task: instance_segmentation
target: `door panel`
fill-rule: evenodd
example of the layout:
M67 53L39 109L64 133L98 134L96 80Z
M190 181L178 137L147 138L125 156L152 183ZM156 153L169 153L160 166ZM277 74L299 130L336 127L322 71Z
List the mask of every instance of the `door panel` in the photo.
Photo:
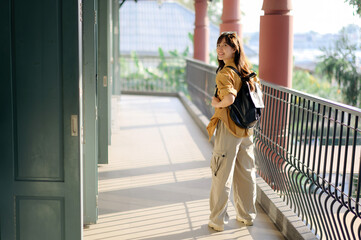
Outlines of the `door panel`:
M60 73L61 67L61 54L60 27L60 7L56 4L44 1L44 6L47 10L40 14L33 14L42 2L34 0L34 4L25 3L21 1L15 1L13 5L13 14L14 18L12 39L13 45L13 84L14 113L15 145L15 175L17 180L24 180L63 181L63 154L62 145L63 133L61 113L62 94L61 89L62 81ZM34 94L34 89L38 89L39 94ZM26 19L32 19L31 23Z
M55 198L33 197L17 197L16 204L16 213L17 211L16 222L18 239L51 239L58 240L64 239L65 234L64 229L65 224L64 211L64 198Z
M75 120L81 119L79 86L81 81L79 51L80 46L78 2L67 0L35 0L31 1L17 0L15 1L4 1L0 14L0 21L8 24L11 28L5 29L1 37L1 65L5 67L0 95L2 113L0 142L4 149L1 161L0 176L0 186L3 190L0 205L1 239L81 239L82 234L81 193L81 154L80 135L81 123Z
M108 100L107 121L108 121L107 128L108 145L111 145L111 103L113 80L113 61L114 63L113 54L113 5L113 1L111 0L106 0L108 1L107 20L108 24L107 29L107 35L108 59L107 63L108 67L108 79L109 77L108 85L108 89L107 96Z
M119 10L119 1L117 0L113 0L113 49L112 54L113 52L113 57L114 61L113 64L113 94L118 95L122 94L121 93L120 84L120 78L119 67L120 69L119 60Z
M98 170L97 165L98 161L97 148L97 121L96 110L97 106L96 83L96 54L97 48L96 41L97 35L96 37L97 22L95 18L97 18L95 0L83 0L83 58L84 62L83 71L83 87L84 99L83 103L84 123L84 178L84 185L83 189L84 195L84 224L92 224L96 223L98 215L97 197L98 193Z
M108 96L109 91L108 88L110 84L110 73L108 67L109 54L108 43L109 14L108 9L109 0L98 0L98 9L99 15L98 20L98 163L103 164L108 164L108 118L109 100Z

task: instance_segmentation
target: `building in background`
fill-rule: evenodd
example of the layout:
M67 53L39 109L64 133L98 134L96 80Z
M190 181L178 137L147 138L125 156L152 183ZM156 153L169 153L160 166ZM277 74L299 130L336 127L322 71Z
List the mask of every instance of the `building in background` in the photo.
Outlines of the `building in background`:
M158 56L158 49L161 48L166 55L169 51L177 50L180 54L189 46L189 56L193 57L193 44L189 36L191 33L192 37L194 32L195 13L176 2L167 2L159 3L155 1L126 1L120 9L120 54L123 56L131 55L131 52L136 52L138 56ZM209 22L210 43L209 52L215 54L216 46L216 42L219 35L219 27ZM250 58L258 57L257 53L248 47L244 45L246 54Z

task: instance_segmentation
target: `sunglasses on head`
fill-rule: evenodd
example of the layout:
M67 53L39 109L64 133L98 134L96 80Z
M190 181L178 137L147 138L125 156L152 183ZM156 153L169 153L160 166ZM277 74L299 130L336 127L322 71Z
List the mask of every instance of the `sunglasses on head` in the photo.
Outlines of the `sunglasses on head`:
M222 32L221 35L224 35L237 37L237 32L233 31L225 31L227 32Z

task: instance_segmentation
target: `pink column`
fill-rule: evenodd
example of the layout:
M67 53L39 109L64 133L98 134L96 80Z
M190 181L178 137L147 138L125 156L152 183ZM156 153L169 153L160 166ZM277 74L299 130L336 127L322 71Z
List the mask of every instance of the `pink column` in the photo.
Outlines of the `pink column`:
M261 16L260 27L259 58L259 74L260 78L268 82L291 88L292 84L293 54L293 17L289 15L292 8L291 0L264 0L263 3L264 16ZM270 114L270 117L262 130L266 134L267 138L282 146L284 142L287 142L287 128L289 120L285 113L288 107L282 100L276 100L273 106L275 107ZM264 154L269 154L273 162L282 172L285 169L284 160L278 156L287 156L287 146L283 149L278 150L280 155L270 153L268 146L264 145L260 147ZM282 189L282 185L276 183L273 189ZM283 99L287 96L283 94L278 98ZM271 110L270 106L266 106L265 111Z
M222 22L220 25L220 32L233 31L237 32L238 36L242 39L242 32L241 19L240 0L223 0L223 10L221 20L222 18Z
M208 28L209 23L207 13L207 0L195 0L195 18L194 41L194 58L203 61L207 63L209 63L209 26Z
M293 16L289 15L292 8L291 0L264 0L262 9L265 13L260 19L260 31L259 54L259 74L260 78L268 82L288 87L292 86L293 53Z

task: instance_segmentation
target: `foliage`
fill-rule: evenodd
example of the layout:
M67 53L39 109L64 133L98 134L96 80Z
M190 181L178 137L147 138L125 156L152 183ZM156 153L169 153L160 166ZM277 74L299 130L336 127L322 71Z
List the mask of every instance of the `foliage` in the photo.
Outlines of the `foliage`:
M209 64L214 66L218 66L217 54L216 51L213 51L209 53Z
M352 182L352 197L355 197L356 199L358 191L357 185L358 187L358 182L359 174L355 173L357 174L354 174Z
M347 2L352 6L355 8L355 12L360 16L361 16L361 0L345 0L345 2Z
M178 0L177 2L184 6L185 7L193 11L194 11L194 0Z
M194 33L190 33L189 31L188 36L189 40L190 39L193 44L194 44Z
M212 1L208 3L208 15L210 22L211 22L216 25L217 25L218 27L221 22L221 18L223 6L222 5L222 0L212 0Z
M257 73L258 76L259 73L259 65L253 64L252 65L252 71Z
M211 22L216 25L218 26L220 24L221 20L221 16L223 7L222 4L222 0L211 0L213 1L208 1L207 15L210 21ZM193 11L195 11L194 4L195 6L195 4L194 0L178 0L179 3L189 9Z
M331 83L324 78L319 78L311 74L309 71L301 69L294 69L293 73L292 88L303 92L332 100L340 102L342 100L340 91L336 86L332 86Z
M122 88L129 90L175 92L181 91L188 95L185 77L186 61L185 59L189 56L189 46L187 46L185 50L180 53L176 50L170 51L166 54L162 48L158 48L158 53L159 57L152 58L147 64L146 58L140 60L138 56L135 52L131 52L131 59L127 62L124 57L120 57L121 70ZM194 36L192 33L188 33L188 37L193 44ZM148 65L145 68L144 65Z
M145 71L151 76L153 81L158 81L160 80L173 89L177 91L182 91L184 92L186 88L185 83L185 67L184 63L185 63L184 59L188 56L189 50L189 46L180 54L177 50L169 51L170 56L177 61L168 61L165 56L164 52L161 47L157 50L159 51L160 62L156 70L149 68Z
M123 87L123 89L131 90L152 91L163 91L174 92L181 91L186 92L185 73L185 59L188 55L190 49L187 47L181 54L176 50L168 52L169 56L168 57L160 47L158 50L159 57L157 60L153 60L149 66L145 67L143 63L135 52L131 52L131 62L127 62L123 57L120 58L121 72L121 76ZM155 67L154 65L155 61L159 62Z
M355 53L357 49L357 44L351 44L346 33L345 27L341 31L340 38L335 42L335 46L332 48L323 48L320 50L324 53L320 58L321 62L317 63L317 71L323 73L330 81L335 80L340 87L342 93L343 99L345 103L354 106L361 107L361 75L360 71L357 66L357 59Z

